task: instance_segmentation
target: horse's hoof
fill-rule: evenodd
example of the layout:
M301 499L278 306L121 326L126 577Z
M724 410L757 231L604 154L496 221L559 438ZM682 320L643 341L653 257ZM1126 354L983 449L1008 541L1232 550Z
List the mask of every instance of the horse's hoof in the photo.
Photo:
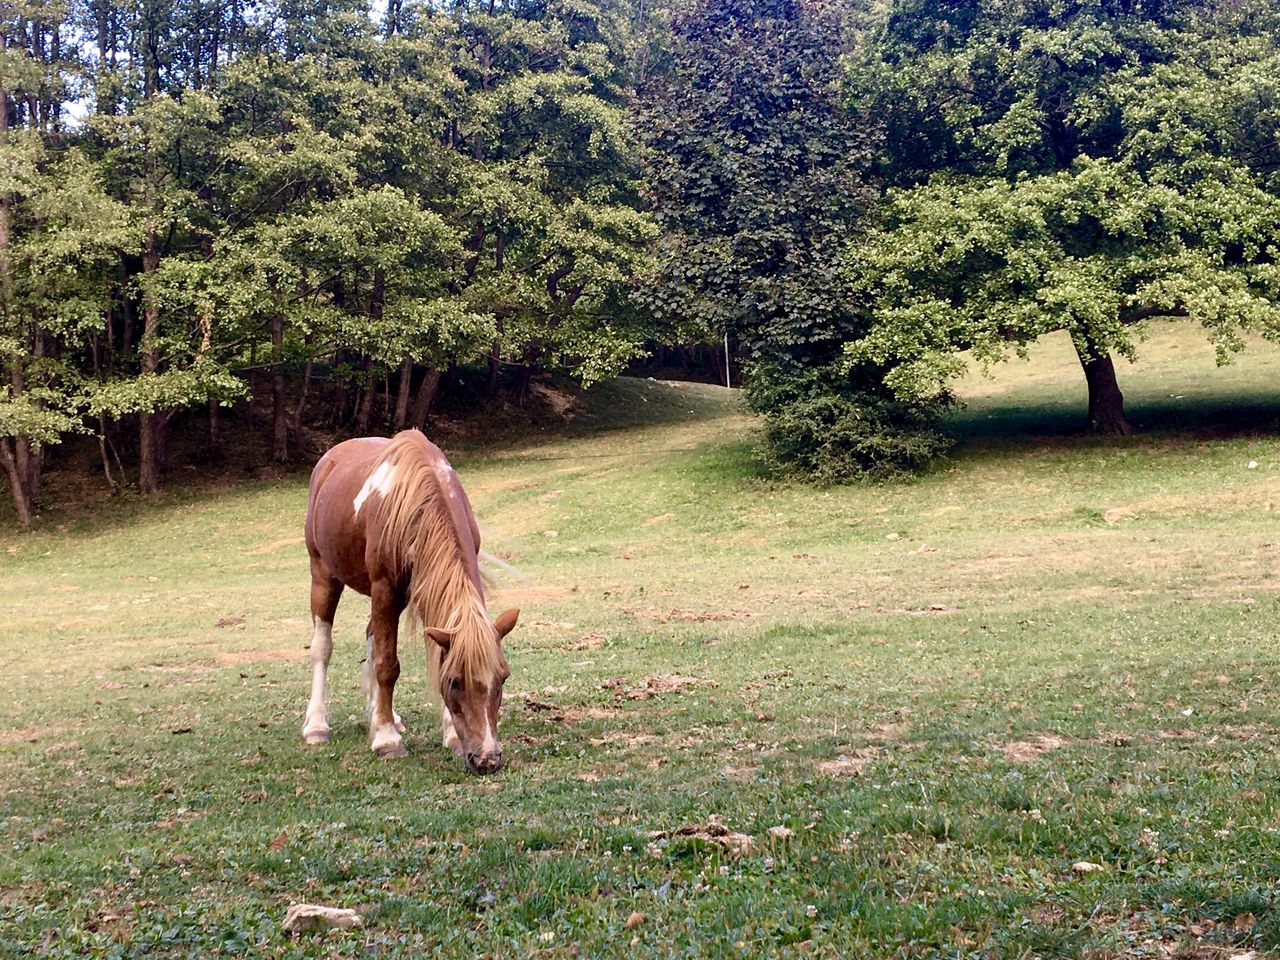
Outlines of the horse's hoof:
M374 748L375 751L380 758L385 760L389 760L402 758L408 755L407 749L401 741L381 745Z
M330 738L330 731L326 728L315 730L307 731L303 733L304 744L312 746L319 745L326 743Z

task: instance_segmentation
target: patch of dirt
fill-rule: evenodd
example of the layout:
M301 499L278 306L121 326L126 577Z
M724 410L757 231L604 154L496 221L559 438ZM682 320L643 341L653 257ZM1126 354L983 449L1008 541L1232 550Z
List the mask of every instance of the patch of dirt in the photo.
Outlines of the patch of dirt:
M676 514L668 512L648 518L640 524L643 527L650 527L665 522L674 518Z
M545 719L553 722L578 723L591 719L615 719L618 715L618 711L612 708L596 707L572 707L538 700L530 696L525 696L523 700L524 709L529 713L545 715Z
M81 725L60 724L49 726L43 726L31 724L20 728L14 728L7 730L0 730L0 743L12 744L38 741L65 735L70 732L80 729ZM63 749L63 746L55 749Z
M624 689L625 678L618 677L605 682L604 687L615 690L615 699L640 700L647 700L653 697L671 693L680 694L693 687L702 686L713 688L718 687L718 682L690 676L676 675L651 675L644 678L639 686Z
M595 650L604 646L607 638L602 635L596 634L587 634L577 640L561 646L558 649L563 652L579 652L589 650Z
M753 619L756 615L750 612L733 610L703 611L676 608L669 611L661 611L655 610L647 611L642 615L659 623L665 624L673 621L688 622L710 622L748 620ZM634 611L627 611L623 612L634 613Z
M291 537L274 541L260 546L248 552L252 555L261 555L273 552L276 550L292 546L302 545L304 542L304 537Z
M818 763L818 770L826 776L835 777L843 777L861 774L872 759L880 754L880 748L875 746L869 746L856 749L847 754L843 753L832 760L823 761Z
M705 840L724 847L734 858L749 854L754 840L748 835L732 831L724 825L719 815L711 815L705 827L687 823L673 831L651 831L649 835L654 840L666 838L689 837Z
M1032 761L1042 754L1055 750L1067 745L1071 742L1067 739L1053 734L1042 734L1032 739L1012 742L1002 746L1001 750L1006 760L1012 763L1027 763Z
M5 730L0 730L0 743L11 744L25 742L33 742L39 739L42 734L47 734L48 730L31 724L20 728Z
M285 649L253 650L247 651L220 651L214 654L218 666L227 666L253 662L274 661L294 661L302 659L305 654L305 649L299 648Z
M573 413L578 404L577 398L567 393L559 391L544 383L536 382L529 386L529 392L540 401L557 417L565 417Z
M931 615L938 615L958 612L958 608L942 604L934 604L923 608L905 608L889 609L879 608L874 612L881 613L889 613L902 614L914 616Z
M659 739L655 734L637 733L623 731L607 735L600 738L593 738L589 741L592 746L598 746L614 744L621 744L628 747L633 747L651 743Z

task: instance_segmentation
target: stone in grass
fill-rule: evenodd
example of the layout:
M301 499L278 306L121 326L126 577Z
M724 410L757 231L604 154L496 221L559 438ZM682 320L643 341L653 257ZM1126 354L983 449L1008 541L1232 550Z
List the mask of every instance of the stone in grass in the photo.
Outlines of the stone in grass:
M362 925L362 919L355 910L317 905L295 903L288 908L283 924L285 931L294 934L310 931L336 929L348 930Z
M1072 864L1071 871L1077 874L1086 874L1104 871L1106 867L1101 864L1082 860Z

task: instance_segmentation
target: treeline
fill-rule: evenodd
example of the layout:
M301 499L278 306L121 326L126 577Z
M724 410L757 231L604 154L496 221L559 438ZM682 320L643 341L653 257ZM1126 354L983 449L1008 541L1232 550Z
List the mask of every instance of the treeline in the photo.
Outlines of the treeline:
M636 354L651 331L630 296L657 233L640 199L627 105L646 67L632 11L596 5L452 4L445 10L393 0L378 23L364 2L253 4L244 0L32 1L6 6L0 186L0 451L20 521L27 523L40 492L42 451L70 432L85 429L135 445L139 487L149 493L163 484L167 429L178 411L206 403L216 432L219 409L257 384L271 392L273 455L283 461L314 397L321 368L341 426L358 432L423 423L443 372L459 361L486 363L495 382L501 365L569 367L585 383L613 373Z
M47 449L76 432L98 435L106 465L128 463L144 493L162 487L170 426L185 410L206 407L211 444L219 441L221 410L251 393L271 411L272 456L289 460L308 420L360 433L420 424L461 366L521 396L538 368L568 371L585 384L614 374L655 344L698 343L731 334L745 351L748 398L767 420L766 449L778 467L829 480L923 465L946 446L932 426L964 348L995 362L1051 329L1071 332L1090 390L1090 421L1098 431L1128 431L1111 354L1132 355L1150 318L1173 315L1200 319L1226 358L1246 329L1275 333L1280 282L1280 16L1262 0L1211 3L1182 0L463 0L438 4L391 0L375 14L365 0L16 0L0 16L0 457L20 523L31 522Z

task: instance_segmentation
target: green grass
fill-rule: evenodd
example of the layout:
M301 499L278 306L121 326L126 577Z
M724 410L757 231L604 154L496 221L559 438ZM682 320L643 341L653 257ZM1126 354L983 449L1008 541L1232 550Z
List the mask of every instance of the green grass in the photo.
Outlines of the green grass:
M419 646L405 651L399 703L410 729L408 760L385 764L369 753L356 677L366 601L349 595L338 612L328 746L304 750L298 736L307 690L307 574L300 528L306 493L303 477L209 493L174 492L151 504L116 503L0 541L0 956L508 956L1225 957L1280 947L1280 694L1276 682L1280 483L1276 350L1260 345L1224 371L1186 327L1159 328L1141 366L1120 371L1134 420L1150 431L1121 441L1073 437L1084 404L1077 367L1058 340L963 390L970 402L952 421L964 443L951 461L912 483L827 490L764 483L750 454L753 423L723 389L625 380L609 387L571 429L459 451L455 459L493 549L516 563L532 582L491 595L491 607L522 606L501 730L511 763L497 778L471 779L439 744ZM278 926L291 899L361 909L364 929L289 940ZM754 842L738 859L708 838L673 832L717 818ZM635 693L656 676L697 678L680 692Z

